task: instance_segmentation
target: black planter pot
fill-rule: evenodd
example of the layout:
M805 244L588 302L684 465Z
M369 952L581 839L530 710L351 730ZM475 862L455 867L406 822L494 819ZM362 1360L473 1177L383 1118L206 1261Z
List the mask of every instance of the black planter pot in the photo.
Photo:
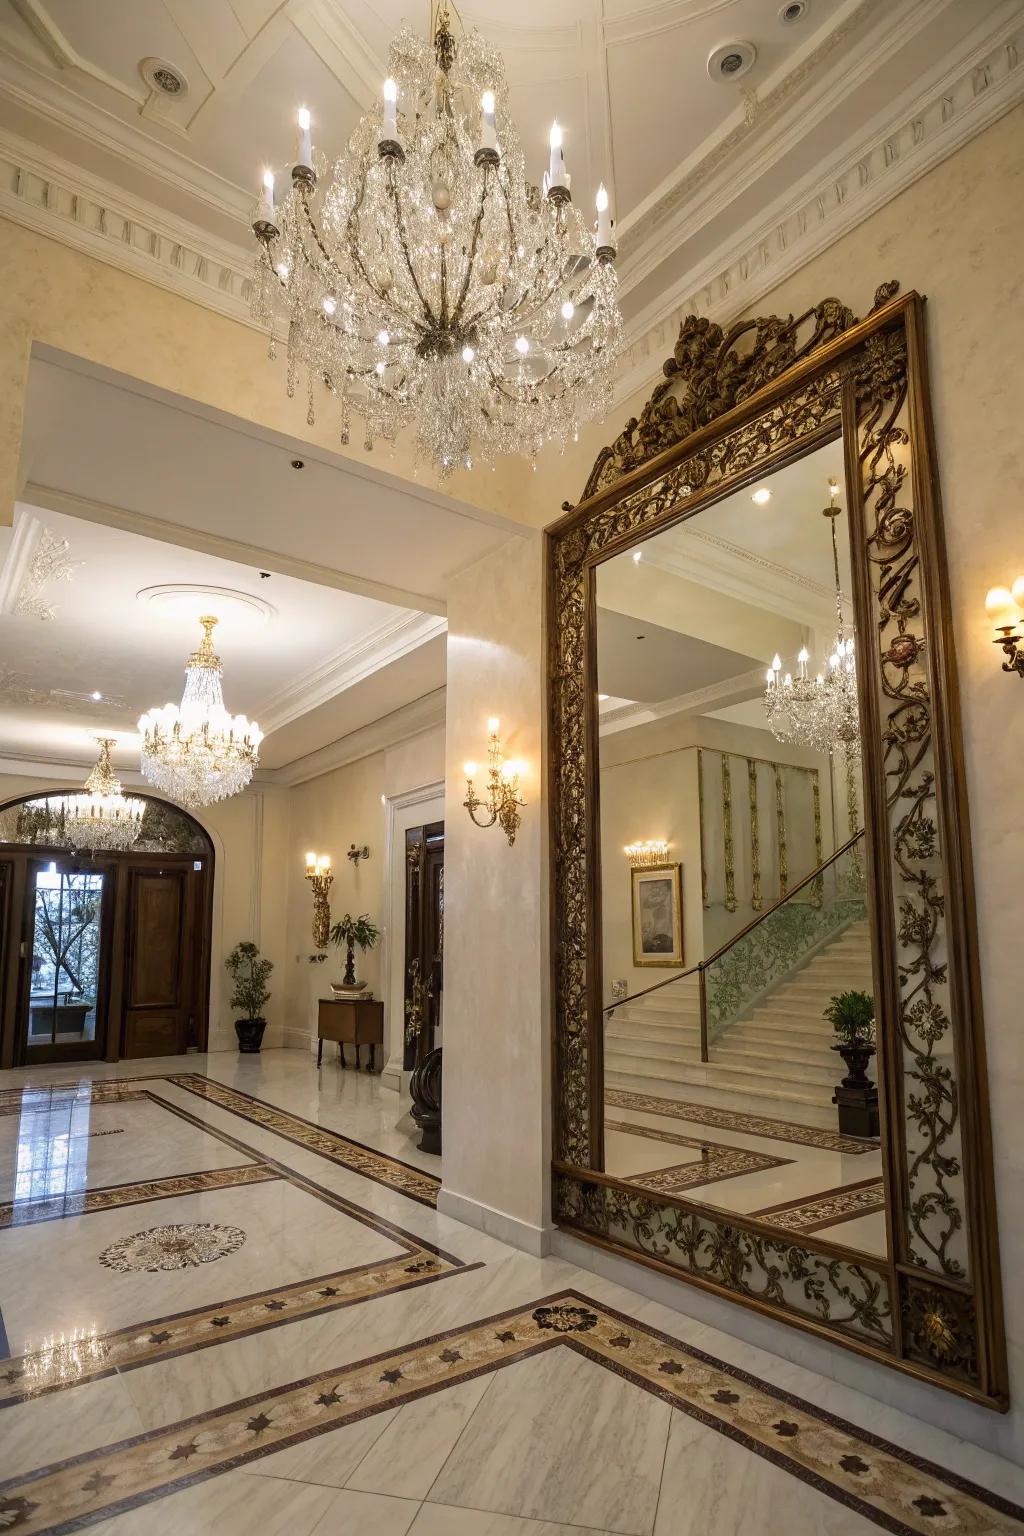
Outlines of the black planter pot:
M880 1133L877 1085L867 1077L867 1069L875 1052L875 1046L867 1042L838 1043L832 1047L843 1058L848 1073L836 1088L832 1102L838 1106L839 1129L842 1134L875 1139Z
M259 1053L261 1049L262 1038L266 1027L266 1021L260 1017L255 1019L236 1019L235 1024L240 1053Z

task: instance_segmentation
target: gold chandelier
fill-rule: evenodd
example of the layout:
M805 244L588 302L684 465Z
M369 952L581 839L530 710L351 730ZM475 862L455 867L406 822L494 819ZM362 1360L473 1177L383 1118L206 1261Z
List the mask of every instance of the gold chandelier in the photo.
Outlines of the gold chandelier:
M186 807L200 807L239 793L249 782L258 760L258 749L263 733L243 715L231 716L223 704L221 661L213 649L212 634L218 620L206 615L199 620L205 634L201 643L187 658L184 690L180 706L170 703L147 712L140 719L138 728L143 737L141 769L145 777L157 788Z
M122 788L112 769L111 756L114 738L95 738L100 751L97 761L86 780L83 791L61 797L55 806L52 802L47 807L51 813L56 809L62 842L72 849L91 851L124 851L133 845L140 834L146 802L138 797L124 795Z

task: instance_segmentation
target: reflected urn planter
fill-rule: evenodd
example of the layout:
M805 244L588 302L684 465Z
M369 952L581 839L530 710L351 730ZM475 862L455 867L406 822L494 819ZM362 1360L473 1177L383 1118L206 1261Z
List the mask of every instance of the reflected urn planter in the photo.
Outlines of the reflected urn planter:
M876 1048L869 1041L852 1041L831 1046L844 1060L847 1073L835 1090L832 1102L837 1105L840 1134L865 1138L877 1138L880 1133L877 1085L868 1078L867 1070Z

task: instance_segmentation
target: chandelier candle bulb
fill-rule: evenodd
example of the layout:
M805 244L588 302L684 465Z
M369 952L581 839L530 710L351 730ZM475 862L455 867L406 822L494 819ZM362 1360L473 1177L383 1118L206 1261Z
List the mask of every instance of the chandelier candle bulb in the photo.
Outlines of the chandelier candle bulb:
M599 252L613 249L612 232L612 222L609 205L609 196L602 182L599 186L596 197L597 219L596 244Z
M480 139L480 148L485 150L496 151L497 147L495 117L495 94L489 90L484 90L481 100L482 115Z
M299 131L298 156L297 163L302 166L312 168L311 123L311 116L309 110L304 107L299 107L297 116Z
M548 177L548 191L556 190L569 191L570 180L566 171L562 146L564 136L556 119L552 125L549 136L550 155Z
M384 103L382 129L382 141L397 141L397 99L398 93L396 81L390 77L384 81L383 92Z

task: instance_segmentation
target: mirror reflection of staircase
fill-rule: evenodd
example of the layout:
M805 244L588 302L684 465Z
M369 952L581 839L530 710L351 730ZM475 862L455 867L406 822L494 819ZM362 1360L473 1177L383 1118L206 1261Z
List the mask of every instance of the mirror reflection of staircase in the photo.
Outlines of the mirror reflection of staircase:
M833 994L850 989L873 991L870 940L866 918L848 925L785 976L742 1015L722 1029L710 1046L708 1063L700 1060L699 982L696 974L619 1006L607 1016L605 1035L605 1078L606 1086L772 1116L808 1125L834 1128L836 1112L831 1100L843 1068L832 1048L835 1035L822 1013Z

